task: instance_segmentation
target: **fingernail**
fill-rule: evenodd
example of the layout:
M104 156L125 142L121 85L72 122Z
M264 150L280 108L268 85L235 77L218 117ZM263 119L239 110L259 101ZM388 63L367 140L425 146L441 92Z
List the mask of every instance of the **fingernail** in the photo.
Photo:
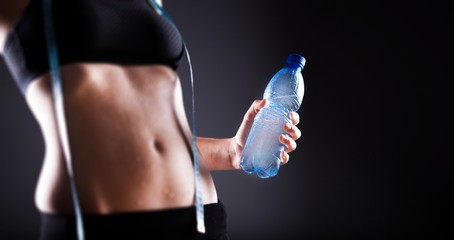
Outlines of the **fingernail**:
M285 141L289 141L289 136L286 134L282 134L283 140Z
M287 140L285 134L282 134L280 135L281 141L286 141Z

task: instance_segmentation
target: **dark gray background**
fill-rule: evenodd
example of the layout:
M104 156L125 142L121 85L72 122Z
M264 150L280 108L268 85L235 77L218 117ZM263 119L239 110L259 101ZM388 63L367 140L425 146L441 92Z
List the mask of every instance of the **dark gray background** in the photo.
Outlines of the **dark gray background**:
M297 149L291 156L291 160L274 178L263 180L239 171L218 172L214 174L220 198L226 205L229 217L229 228L232 239L386 239L397 236L430 239L452 236L452 201L447 194L452 188L448 172L453 159L449 149L451 145L452 75L451 34L453 28L447 1L328 1L282 0L278 1L258 0L176 0L165 2L165 6L185 37L191 54L195 75L198 135L210 137L230 137L235 133L245 112L255 98L260 98L266 83L283 65L288 53L300 53L308 59L304 74L306 86L306 94L300 111L302 136ZM4 64L0 62L0 239L34 239L39 229L39 215L34 206L33 197L44 147L38 127ZM187 65L184 61L180 69L186 100L190 93ZM187 112L191 109L188 101Z

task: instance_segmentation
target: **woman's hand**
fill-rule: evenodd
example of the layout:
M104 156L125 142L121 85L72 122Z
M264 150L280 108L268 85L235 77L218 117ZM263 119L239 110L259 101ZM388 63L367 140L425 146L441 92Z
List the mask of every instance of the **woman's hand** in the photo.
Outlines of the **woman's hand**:
M232 166L236 169L240 169L240 158L255 117L260 110L267 105L267 100L255 100L246 113L236 135L232 139L230 149L230 158L232 162ZM301 137L301 132L297 126L296 126L299 122L299 114L295 112L290 112L290 118L293 123L288 123L282 126L286 134L282 134L279 138L279 141L285 146L284 151L281 152L281 158L282 164L286 164L289 160L289 153L295 150L297 146L296 141L298 139Z

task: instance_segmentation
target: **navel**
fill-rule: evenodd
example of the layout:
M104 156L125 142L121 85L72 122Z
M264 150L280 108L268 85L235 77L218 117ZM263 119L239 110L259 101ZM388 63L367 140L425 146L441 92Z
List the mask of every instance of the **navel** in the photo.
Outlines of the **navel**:
M159 140L155 140L154 142L153 140L153 147L159 154L163 154L165 150L165 147L163 142Z

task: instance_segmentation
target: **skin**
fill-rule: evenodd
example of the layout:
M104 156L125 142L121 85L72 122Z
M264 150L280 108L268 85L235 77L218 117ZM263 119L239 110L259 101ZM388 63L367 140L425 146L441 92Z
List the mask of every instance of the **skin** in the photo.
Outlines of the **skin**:
M162 209L192 206L194 202L194 176L190 150L186 142L191 139L191 133L185 113L179 77L175 71L165 65L125 66L114 64L92 63L71 63L61 67L65 109L72 161L79 198L83 212L103 214L128 211ZM38 209L43 212L70 214L74 212L64 157L59 139L53 106L49 72L31 82L25 95L29 108L34 115L41 129L46 148L42 167L36 189L35 200ZM198 137L197 141L200 152L200 168L204 200L205 204L217 202L218 198L211 174L215 170L239 170L239 159L254 118L258 111L266 105L266 100L255 100L247 111L235 136L223 139ZM20 16L28 0L0 1L0 49L2 50L7 33ZM289 153L296 149L296 140L300 138L301 132L296 126L299 122L299 114L291 113L292 124L282 126L287 133L278 139L286 146L282 154L282 165L289 161Z

